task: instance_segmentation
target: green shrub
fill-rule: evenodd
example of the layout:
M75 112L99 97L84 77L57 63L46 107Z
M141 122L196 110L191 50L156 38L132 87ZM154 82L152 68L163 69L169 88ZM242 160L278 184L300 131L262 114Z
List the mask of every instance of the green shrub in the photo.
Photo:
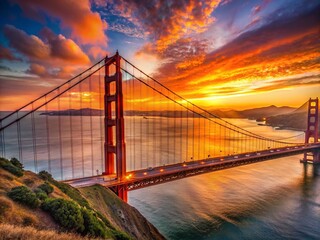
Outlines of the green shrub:
M23 164L16 158L11 158L10 162L15 166L20 169L23 170Z
M39 177L44 180L50 182L54 181L54 180L51 174L44 170L42 172L41 170L38 174Z
M42 190L47 194L49 194L53 192L54 188L47 182L44 183L37 187Z
M13 188L12 188L10 192L8 192L8 196L13 200L26 205L32 208L37 208L40 204L40 202L36 196L30 189L25 186L21 186Z
M126 233L115 230L112 230L112 234L116 240L130 240L133 239L129 237Z
M79 190L74 188L67 184L54 180L51 174L46 171L40 171L38 174L40 178L48 182L49 182L57 187L64 193L69 196L69 197L75 201L81 206L90 209L90 207L88 201L83 197L82 196Z
M42 201L46 200L48 197L47 193L41 189L40 188L36 188L34 191L38 199Z
M3 165L6 165L11 162L8 160L8 159L0 157L0 164L1 168Z
M4 169L13 174L19 177L23 176L23 170L19 168L14 165L8 160L4 158L0 158L0 166Z
M10 164L3 166L4 169L17 176L18 177L24 176L23 175L23 174L22 170L11 164Z
M32 179L27 178L23 180L23 182L24 184L29 186L34 184L34 180Z
M68 230L75 231L82 233L84 229L84 227L83 223L84 223L81 211L78 205L72 201L67 200L63 199L53 199L49 198L43 202L42 205L43 210L48 211L50 214L58 224Z
M85 230L84 228L83 234L88 235L95 237L101 237L105 238L107 235L106 228L103 222L98 219L90 210L83 208L81 211L83 216L84 224Z
M72 199L77 202L80 206L85 207L89 209L90 209L90 207L88 201L83 197L78 189L74 188L69 185L65 183L55 181L54 179L51 183L55 185L57 187L64 193L70 197Z

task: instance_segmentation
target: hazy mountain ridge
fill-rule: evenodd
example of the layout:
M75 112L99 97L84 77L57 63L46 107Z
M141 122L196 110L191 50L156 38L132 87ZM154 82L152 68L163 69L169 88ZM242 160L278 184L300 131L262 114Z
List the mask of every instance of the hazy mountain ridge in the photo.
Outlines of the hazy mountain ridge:
M265 107L242 110L214 110L208 111L216 116L223 118L247 118L254 119L276 115L290 113L288 112L292 112L297 109L295 108L285 106L281 107L277 107L273 105ZM123 112L127 116L151 116L174 117L191 117L193 113L181 110L172 111L174 110L166 111L157 110L153 111L148 111L131 110ZM104 110L85 108L83 109L70 109L59 111L54 111L44 112L40 115L59 116L70 116L68 115L75 116L100 116L104 114Z
M293 112L296 108L289 107L287 106L277 107L273 105L265 107L248 109L244 110L226 110L228 111L215 110L209 111L212 113L220 117L225 118L245 118L254 119L265 118L271 116Z

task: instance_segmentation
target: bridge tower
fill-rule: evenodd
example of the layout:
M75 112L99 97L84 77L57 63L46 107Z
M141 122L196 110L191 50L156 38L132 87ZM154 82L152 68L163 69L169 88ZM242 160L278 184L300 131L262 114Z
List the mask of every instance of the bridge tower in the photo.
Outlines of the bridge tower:
M319 121L318 117L319 109L319 100L318 98L312 99L310 98L308 102L308 108L307 125L307 129L305 133L305 144L308 144L312 142L318 142L319 136L318 134L319 130ZM304 162L320 163L320 151L318 150L314 150L316 151L304 153L304 159L301 161Z
M122 84L122 75L120 67L120 62L121 58L117 51L117 53L114 56L105 58L105 95L104 99L105 105L105 141L104 145L105 159L105 170L104 174L109 175L115 173L114 158L116 159L116 176L119 181L125 179L126 171L126 149L124 131L123 97ZM127 200L127 192L126 187L118 187L114 189L117 195L125 201ZM115 65L115 74L110 76L111 69L112 65ZM115 88L115 92L111 92L111 87L113 83ZM114 142L114 138L113 134L115 131L115 145Z

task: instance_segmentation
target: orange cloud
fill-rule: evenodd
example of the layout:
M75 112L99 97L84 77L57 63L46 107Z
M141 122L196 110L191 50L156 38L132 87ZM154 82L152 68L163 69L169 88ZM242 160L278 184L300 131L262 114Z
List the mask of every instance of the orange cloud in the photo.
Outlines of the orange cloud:
M94 46L90 48L89 47L88 54L91 56L96 60L101 59L107 55L107 51L98 46Z
M0 59L4 59L13 61L14 60L20 60L16 58L13 54L10 49L3 47L0 43Z
M145 47L151 52L156 53L163 53L170 45L174 44L181 39L189 36L190 34L199 33L206 31L214 19L211 15L214 10L219 4L220 0L213 1L209 0L201 1L193 0L189 1L185 0L180 0L171 2L167 1L162 2L156 1L149 1L141 3L141 1L135 0L125 0L121 1L113 1L119 14L136 24L140 25L142 29L148 33L151 43Z
M91 6L89 0L72 0L66 1L60 0L50 1L28 0L29 1L21 0L14 0L25 12L31 16L36 17L43 11L48 13L48 14L57 18L61 21L62 26L71 30L72 37L80 41L85 44L101 44L106 46L108 41L107 37L104 32L107 28L107 23L103 21L98 13L91 11Z
M48 29L43 29L44 40L43 40L36 36L26 34L25 32L10 25L6 25L4 29L4 34L8 40L11 47L17 51L23 54L31 60L37 62L41 62L45 61L50 62L54 61L56 59L60 61L70 62L75 63L86 64L90 62L88 57L74 41L70 39L66 39L63 35L56 35Z
M205 61L201 58L197 58L204 63L197 65L193 64L194 58L187 58L182 61L173 59L159 68L156 78L159 79L170 88L179 92L188 98L203 98L254 93L284 88L288 88L290 85L298 87L305 85L319 86L319 74L320 65L319 60L320 54L318 50L320 47L319 38L318 17L317 17L316 9L301 16L295 16L290 19L279 19L256 30L242 34L236 39L217 50L205 55ZM192 67L181 68L181 66L188 66L189 63ZM286 80L290 84L283 84ZM290 77L297 80L289 80ZM304 80L308 77L308 81Z

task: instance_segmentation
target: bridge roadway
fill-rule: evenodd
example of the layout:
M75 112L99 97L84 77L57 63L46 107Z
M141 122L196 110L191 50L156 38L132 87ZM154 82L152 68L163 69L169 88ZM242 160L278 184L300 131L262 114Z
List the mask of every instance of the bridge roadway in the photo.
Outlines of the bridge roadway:
M115 175L103 175L63 181L70 184L75 187L81 187L90 186L95 184L99 184L110 188L118 186L124 187L128 190L132 190L167 182L196 175L234 167L253 163L286 156L295 155L317 149L320 150L320 143L314 143L303 145L271 149L262 151L246 153L221 157L209 158L201 160L185 162L183 163L169 165L165 165L160 167L150 168L128 172L125 179L121 181L116 179Z

